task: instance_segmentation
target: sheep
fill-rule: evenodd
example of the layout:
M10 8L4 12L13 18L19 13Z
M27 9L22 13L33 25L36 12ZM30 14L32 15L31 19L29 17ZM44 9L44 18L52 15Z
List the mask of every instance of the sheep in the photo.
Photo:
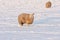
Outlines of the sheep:
M46 8L50 8L52 4L49 0L47 3L46 1Z
M23 24L32 24L34 19L34 13L31 14L23 13L19 15L18 16L18 23L23 26Z

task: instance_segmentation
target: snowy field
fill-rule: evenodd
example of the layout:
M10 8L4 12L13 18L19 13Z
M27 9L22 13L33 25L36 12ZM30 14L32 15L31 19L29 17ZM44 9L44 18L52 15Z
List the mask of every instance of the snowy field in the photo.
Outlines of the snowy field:
M47 0L0 0L0 40L60 40L60 0L51 0L50 1L52 2L52 7L50 8L45 8L45 3L48 1L50 0ZM34 17L34 23L33 24L28 26L26 25L25 25L21 27L20 25L20 28L17 20L17 18L20 13L24 13L22 12L29 13L34 13L35 14Z

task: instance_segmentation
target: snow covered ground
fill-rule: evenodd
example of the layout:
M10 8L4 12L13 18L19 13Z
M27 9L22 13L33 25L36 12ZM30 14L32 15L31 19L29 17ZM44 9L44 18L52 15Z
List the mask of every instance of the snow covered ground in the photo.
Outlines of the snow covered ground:
M0 0L0 40L60 40L60 0L51 0L50 1L52 2L52 7L50 8L45 8L45 3L48 1L50 0L47 0ZM34 23L33 24L28 26L24 25L25 26L19 27L19 25L17 19L17 18L20 13L24 13L22 12L31 13L35 13L34 18Z

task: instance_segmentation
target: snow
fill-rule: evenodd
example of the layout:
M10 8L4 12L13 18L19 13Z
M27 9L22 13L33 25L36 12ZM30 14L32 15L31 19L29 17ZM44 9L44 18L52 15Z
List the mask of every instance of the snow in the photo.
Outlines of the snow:
M0 0L0 40L60 40L60 0ZM17 18L19 14L24 13L24 12L29 13L34 13L35 15L34 16L34 20L33 24L26 26L28 25L20 26L18 23L18 22ZM52 7L50 8L45 8L45 4L47 1L51 1L52 3Z

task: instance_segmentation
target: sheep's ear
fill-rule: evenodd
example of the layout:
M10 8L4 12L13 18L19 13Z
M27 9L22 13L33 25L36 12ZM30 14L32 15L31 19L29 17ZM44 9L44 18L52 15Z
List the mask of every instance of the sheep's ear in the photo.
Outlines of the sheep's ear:
M34 14L35 13L31 14L34 15Z
M30 13L29 17L32 18L34 14L35 13L31 14Z

